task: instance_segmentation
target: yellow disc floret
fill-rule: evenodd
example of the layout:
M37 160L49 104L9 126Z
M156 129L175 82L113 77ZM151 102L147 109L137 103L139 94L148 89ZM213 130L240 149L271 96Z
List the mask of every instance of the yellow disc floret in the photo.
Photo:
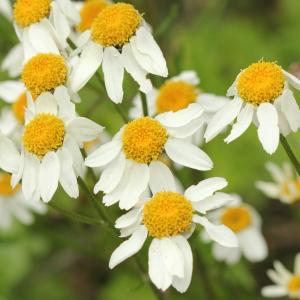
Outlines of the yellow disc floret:
M111 46L120 47L128 42L130 38L134 35L142 20L140 13L130 4L122 3L118 3L116 4L110 5L103 9L98 15L94 21L92 25L92 39L103 46L107 47Z
M198 91L195 86L184 81L168 81L160 88L158 96L156 100L156 107L157 113L161 113L171 111L175 112L182 109L186 108L190 104L196 101L198 93Z
M250 66L242 71L237 81L237 89L239 96L245 101L257 105L267 102L272 102L278 97L282 94L284 87L285 80L282 68L273 62L268 62L260 61L260 62L251 64Z
M34 99L43 92L50 91L61 85L65 84L67 77L67 67L64 59L62 56L54 54L38 54L29 60L25 65L22 72L22 79L25 85L32 95Z
M12 109L14 114L16 118L19 122L19 123L23 125L24 124L24 120L25 110L27 106L27 99L25 91L24 93L22 93L14 103L12 106Z
M290 181L288 181L283 183L281 187L281 192L286 196L290 197L293 203L294 202L300 201L300 178L298 178Z
M191 203L182 195L178 193L174 192L159 192L152 197L145 205L144 208L143 223L147 228L150 236L160 238L174 236L187 231L192 223L193 211Z
M81 20L76 29L80 32L90 29L94 20L97 16L103 9L109 5L109 2L105 0L89 0L91 1L86 1L83 5L80 11L80 16Z
M18 25L24 28L29 26L40 21L44 18L46 18L49 14L51 6L51 0L17 0L15 4L14 5L13 15L15 20Z
M153 160L158 160L163 152L165 144L167 140L167 132L165 128L156 120L149 117L142 117L131 122L126 126L124 130L122 135L123 149L125 154L127 158L135 161L139 163L149 163Z
M293 275L290 279L288 283L288 289L290 293L292 293L299 292L300 290L300 276L298 275Z
M245 207L241 206L237 207L231 207L226 209L223 213L221 217L221 223L228 227L235 232L238 232L243 230L249 226L252 222L252 218L249 209Z
M25 126L25 130L23 136L23 143L26 150L31 153L41 158L49 152L51 151L55 151L61 147L63 143L65 134L65 129L64 122L60 119L54 115L46 113L39 114Z
M8 197L13 195L14 194L19 190L20 186L21 185L18 185L14 188L11 187L11 175L10 175L6 173L0 173L0 196L4 197Z

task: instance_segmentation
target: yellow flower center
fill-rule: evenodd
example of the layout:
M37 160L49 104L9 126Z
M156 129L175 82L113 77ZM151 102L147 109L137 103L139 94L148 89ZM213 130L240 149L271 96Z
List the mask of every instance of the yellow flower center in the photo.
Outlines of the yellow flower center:
M22 79L25 85L32 95L34 99L42 93L47 91L51 91L57 87L61 85L65 84L67 77L67 67L64 59L62 56L54 54L38 54L29 60L25 65L22 72Z
M23 125L24 124L24 120L25 110L27 106L27 99L25 91L24 93L22 93L14 103L12 106L12 110L16 118L19 122L19 123Z
M252 222L252 218L248 208L244 207L240 206L242 207L231 207L226 209L223 213L221 217L221 223L228 227L235 232L238 232L243 230L249 226Z
M153 160L158 160L163 152L165 144L167 140L167 132L165 128L156 120L149 117L142 117L131 122L127 124L124 130L122 135L123 149L125 154L127 158L135 161L139 163L149 163Z
M107 47L111 46L120 47L128 42L130 38L134 35L142 20L142 18L140 14L132 5L124 3L118 3L116 4L110 5L103 9L98 15L94 21L92 25L92 39L103 46Z
M242 71L237 81L237 88L239 96L245 101L253 104L258 105L267 102L273 102L276 98L282 94L284 87L285 80L283 72L280 66L273 62L268 62L260 61L260 62L251 64L250 66Z
M105 0L91 0L84 3L80 11L80 14L81 20L76 29L80 32L90 29L94 20L97 16L103 9L109 5L109 3Z
M11 196L17 192L19 190L20 186L21 185L18 185L14 188L11 187L11 175L4 173L0 173L0 196L6 197Z
M296 201L300 201L300 178L295 179L295 180L283 183L282 188L282 193L288 196L292 196L294 197L293 201L296 202ZM293 186L293 190L291 190L291 185ZM296 190L296 194L295 192Z
M289 281L288 284L288 288L289 292L294 293L300 291L300 276L296 275L293 275Z
M150 236L160 238L174 236L187 231L192 223L193 211L191 203L182 195L178 193L174 192L159 192L152 197L145 205L144 208L143 223L147 228Z
M42 19L47 17L49 14L51 6L51 0L17 0L15 4L14 3L14 8L13 12L14 18L17 24L22 27L27 27L42 20Z
M171 111L175 112L182 109L186 108L190 104L196 101L198 93L197 89L195 86L184 81L168 81L160 88L158 96L156 100L156 105L157 113L161 113Z
M23 136L23 143L25 148L28 152L32 153L41 158L49 152L51 151L55 151L61 147L63 143L65 134L65 129L64 122L60 119L52 114L46 113L39 114L25 126L25 130Z

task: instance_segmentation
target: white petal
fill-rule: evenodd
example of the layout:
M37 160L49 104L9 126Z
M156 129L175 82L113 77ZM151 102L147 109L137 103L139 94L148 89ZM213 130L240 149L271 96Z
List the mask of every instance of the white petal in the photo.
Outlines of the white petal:
M31 200L38 185L38 175L40 164L40 163L36 156L35 156L31 154L25 153L24 167L22 179L22 189L24 196L25 200Z
M186 190L185 195L190 201L199 201L204 199L210 196L215 192L222 189L228 185L228 183L225 178L217 177L207 179L203 180L196 185L191 186Z
M109 193L113 191L119 183L123 175L125 170L126 162L125 156L121 151L120 155L107 165L102 173L100 178L94 188L94 192L95 194L99 192L99 191L103 191L105 193Z
M183 71L178 75L171 78L170 81L184 81L192 85L198 85L200 82L200 80L196 72L192 70L185 70L187 71Z
M0 132L0 168L10 173L17 173L19 168L20 160L20 154L17 148L14 143Z
M0 84L0 98L4 100L5 102L10 103L14 103L23 92L25 92L25 88L23 83L19 81L14 81L11 80L7 81L2 81Z
M66 87L64 86L60 86L54 90L54 96L58 104L58 113L59 117L67 121L71 119L74 119L76 116L75 104L71 102L70 96Z
M197 102L201 105L205 112L214 113L221 109L222 107L230 101L230 99L226 97L214 95L215 94L204 93L199 95Z
M134 56L135 58L142 67L144 69L148 72L160 76L167 77L168 72L165 59L159 47L155 41L151 33L141 26L137 31L135 36L131 38L130 42Z
M140 208L136 208L131 210L117 219L115 223L115 227L119 229L124 228L131 226L137 222L141 215L141 210Z
M251 123L253 118L254 109L252 105L248 104L240 111L240 112L237 118L237 122L233 125L231 132L227 138L225 140L226 143L229 143L240 136L241 135L247 130Z
M55 30L57 34L62 41L66 41L69 36L71 32L71 30L69 24L69 23L66 17L61 11L58 6L56 2L55 1L51 3L52 8L51 9L51 15L53 18L53 22Z
M52 93L48 92L44 92L37 98L35 103L36 111L37 114L42 113L50 113L54 115L57 115L57 104L55 99Z
M266 168L270 174L274 181L280 184L284 183L287 179L285 174L281 168L279 166L272 162L267 162L265 165Z
M198 118L191 121L191 122L186 125L182 127L176 128L168 128L167 130L169 135L173 137L178 138L184 139L185 138L190 137L198 131L199 131L200 127L204 125L204 121L202 118Z
M190 284L192 276L193 264L193 259L191 247L185 238L179 235L171 239L177 244L177 245L182 254L182 255L184 259L184 275L182 278L176 277L173 278L172 284L176 290L180 292L180 293L184 293L188 288Z
M224 193L218 192L213 195L206 198L200 201L196 202L193 203L193 207L199 212L203 214L207 213L208 211L216 209L221 207L229 203L234 199L232 195Z
M288 271L282 263L278 261L275 261L274 263L274 267L278 274L282 279L282 280L286 282L290 279L292 275L290 271Z
M150 188L153 194L157 193L161 191L176 191L176 189L174 177L172 173L168 167L166 165L159 161L154 161L149 165L150 173L150 180L149 182Z
M300 90L300 80L295 76L291 74L286 71L283 71L288 81L295 89Z
M120 141L118 140L114 140L112 141L107 143L101 146L87 157L85 161L85 165L91 167L98 167L103 166L109 163L120 153L121 149L122 146Z
M244 256L251 262L256 262L264 260L266 258L268 254L268 250L266 242L260 231L258 229L250 228L239 232L239 238L240 246Z
M75 3L69 0L57 0L57 2L60 8L65 15L75 24L79 23L80 21L80 16L74 4L76 4Z
M103 48L99 45L95 43L91 42L83 49L80 58L73 68L70 77L69 81L71 90L75 93L79 91L90 79L96 72L101 64L103 56Z
M167 112L160 114L156 116L156 119L164 125L164 126L169 127L175 128L182 127L187 125L193 120L198 118L203 114L203 110L201 106L197 103L192 103L194 104L190 104L187 108L180 110L176 112Z
M300 125L300 110L298 105L293 94L293 92L287 89L282 97L279 102L280 102L281 110L285 116L287 120L292 131L296 132L299 129Z
M13 47L9 52L4 58L1 65L1 69L8 72L8 73L10 77L14 77L19 76L22 70L22 63L24 60L24 52L23 45L20 43Z
M274 270L271 269L267 271L267 274L270 279L275 283L279 285L284 285L285 283L285 281L283 281L280 275Z
M272 155L276 150L278 146L279 142L278 116L275 108L273 104L268 103L264 103L258 106L257 112L257 116L259 124L258 131L258 136L263 147L266 152Z
M125 260L137 253L142 247L146 239L148 234L147 230L144 226L140 226L132 235L129 239L125 241L119 246L115 249L111 256L109 263L109 268L111 269Z
M204 136L207 143L211 140L216 136L222 131L224 130L227 125L228 125L236 118L240 111L242 107L243 102L240 98L235 98L226 104L214 115L209 123L206 131Z
M116 48L112 47L107 47L109 48L105 48L104 52L102 68L103 68L104 79L107 92L108 95L111 100L116 103L121 103L123 98L123 86L124 68L121 54L119 52Z
M267 196L273 198L277 199L275 198L279 197L281 190L280 186L277 185L277 184L270 182L265 182L259 181L255 183L256 188L260 190Z
M98 137L101 132L102 132L103 128L103 127L92 121L86 118L82 117L77 117L68 123L67 128L67 132L76 140L79 145L82 145L83 142L91 141Z
M203 225L209 237L216 242L225 247L238 247L238 241L236 235L227 227L223 225L216 225L211 223L207 218L198 216L199 215L194 215L193 220L196 223Z
M183 140L175 139L169 139L165 145L165 149L167 154L174 162L179 164L193 169L202 170L208 170L212 169L213 165L212 161L206 153L196 146L189 143Z
M288 293L285 287L281 286L274 285L272 286L268 286L263 288L262 291L262 295L265 297L282 297L288 295Z
M57 190L59 177L60 173L60 163L57 154L53 152L48 152L44 157L40 165L39 174L39 185L40 189L41 197L44 202L49 202L52 198L56 190Z
M154 238L151 243L149 249L149 258L148 262L149 268L149 276L154 285L159 289L160 289L164 291L170 286L172 282L172 278L170 274L169 274L164 266L164 265L161 253L161 240Z
M79 194L77 179L74 171L72 157L70 153L64 147L57 152L60 162L60 167L61 165L60 172L59 181L65 191L70 197L74 198L78 198Z
M146 78L147 74L147 73L137 62L132 52L131 46L130 44L126 44L122 49L122 59L124 66L126 70L134 79L139 85L142 92L146 93L150 92L152 88L152 84L150 80L151 79Z

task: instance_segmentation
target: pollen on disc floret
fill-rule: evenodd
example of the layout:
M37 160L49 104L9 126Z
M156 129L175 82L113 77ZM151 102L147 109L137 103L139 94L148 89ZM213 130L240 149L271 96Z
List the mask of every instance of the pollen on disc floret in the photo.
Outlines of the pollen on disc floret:
M65 129L64 122L59 118L54 115L46 113L39 114L25 126L23 137L23 143L25 148L28 152L36 155L41 158L49 152L58 150L63 144L64 139L65 135Z
M290 279L288 283L288 290L290 293L294 293L300 290L300 276L298 275L293 275Z
M168 81L160 88L158 96L156 100L156 108L158 113L161 113L171 111L175 112L185 108L190 104L195 102L197 98L198 91L195 86L184 81Z
M54 54L38 54L30 59L25 65L22 72L22 79L26 87L31 93L34 98L38 96L43 92L50 91L54 90L57 87L66 83L67 77L67 67L64 59L62 56Z
M99 13L106 7L111 4L106 0L91 0L83 3L83 5L80 11L80 16L81 20L76 29L80 32L82 32L91 28L93 22Z
M244 69L239 76L237 82L237 89L239 96L245 101L257 105L267 102L272 102L278 97L282 94L284 87L285 79L284 74L281 67L274 62L259 61L259 62L251 64L248 68Z
M27 27L42 20L44 18L48 16L50 12L51 4L51 0L17 0L15 4L14 5L13 15L16 22L19 26L23 27Z
M21 185L18 185L14 188L11 187L11 175L6 173L0 173L0 196L5 197L11 196L17 192L19 190L20 186Z
M91 32L93 41L102 45L102 46L109 47L109 46L120 47L127 43L128 43L129 39L134 35L137 29L141 25L142 18L140 14L131 4L121 3L110 5L103 9L98 15L94 21L92 25L92 32Z
M249 209L246 207L241 207L230 207L226 209L223 213L221 217L221 223L228 227L235 232L238 232L246 228L250 225L252 224L252 218Z
M148 230L150 236L158 238L168 237L177 235L184 232L188 230L192 224L193 210L191 203L182 195L176 192L159 192L154 195L144 206L143 222Z
M127 158L135 161L139 163L149 163L153 160L158 160L162 154L164 150L164 146L167 140L167 132L165 128L156 120L152 118L148 117L143 117L128 123L124 129L122 136L123 150Z
M24 120L25 110L27 106L27 99L25 91L24 93L22 93L14 103L12 106L12 110L14 114L14 115L19 122L20 124L24 124Z

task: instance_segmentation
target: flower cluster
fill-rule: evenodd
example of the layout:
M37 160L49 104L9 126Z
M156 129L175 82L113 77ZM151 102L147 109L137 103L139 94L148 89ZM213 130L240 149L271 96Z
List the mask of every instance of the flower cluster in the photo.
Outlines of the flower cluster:
M199 87L200 79L195 71L187 70L167 79L158 87L154 87L151 80L153 76L168 77L167 62L142 13L129 3L94 0L78 3L67 0L16 0L12 8L5 0L1 9L14 25L20 44L14 47L3 61L2 68L13 78L0 83L0 97L6 104L0 115L0 228L9 227L13 216L27 225L33 221L32 212L44 213L48 202L54 198L59 184L68 196L75 199L79 197L79 185L89 192L85 181L88 167L96 178L91 196L104 211L116 203L123 212L114 223L115 228L125 240L112 252L108 267L113 268L141 250L144 245L149 245L148 254L149 278L158 289L164 291L171 286L183 294L191 283L193 267L192 243L189 239L195 231L206 242L212 241L212 254L217 260L232 264L237 263L242 255L251 262L260 262L268 256L268 247L262 232L262 221L257 211L238 196L220 191L227 186L227 181L220 177L206 178L184 189L175 175L178 169L184 167L198 173L211 170L214 164L209 156L201 147L222 132L236 120L225 142L229 143L243 134L253 122L257 129L258 137L265 151L270 154L275 152L281 138L287 147L285 136L300 128L300 110L293 95L292 87L300 90L300 80L282 69L277 63L260 60L240 72L225 97L203 92ZM112 139L102 126L76 112L81 99L78 91L90 85L93 77L100 78L101 86L125 121ZM256 186L268 196L290 204L300 200L300 181L287 163L282 170L270 162L267 167L276 183L257 181ZM263 295L300 297L299 259L297 258L295 276L289 273L278 263L274 264L277 272L270 271L269 276L277 285L263 289ZM125 70L138 85L138 90L127 118L119 105L124 99L123 85Z

